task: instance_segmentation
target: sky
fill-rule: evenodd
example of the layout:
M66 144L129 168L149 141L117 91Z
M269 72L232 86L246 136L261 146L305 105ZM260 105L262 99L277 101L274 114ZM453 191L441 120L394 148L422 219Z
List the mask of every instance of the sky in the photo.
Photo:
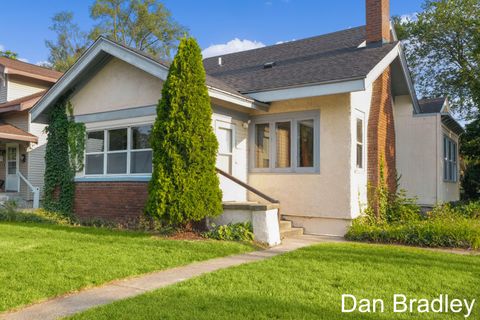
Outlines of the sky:
M190 34L196 38L203 49L204 56L210 56L309 37L365 24L365 0L359 0L232 0L164 0L163 2L177 22L188 28ZM40 63L48 60L48 51L45 46L45 39L56 39L50 28L52 15L61 11L72 11L76 21L83 30L88 31L94 24L89 16L89 8L95 0L17 0L15 1L2 1L2 19L0 19L0 50L10 50L16 52L21 59L33 63ZM422 0L391 0L391 15L409 16L421 10Z

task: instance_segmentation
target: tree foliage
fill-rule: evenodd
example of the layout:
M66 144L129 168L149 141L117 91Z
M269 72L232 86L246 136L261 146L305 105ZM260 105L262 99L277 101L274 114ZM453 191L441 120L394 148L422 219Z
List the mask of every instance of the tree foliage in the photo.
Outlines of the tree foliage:
M90 16L96 25L90 31L82 31L74 21L73 13L64 11L56 14L52 19L52 24L50 28L56 35L56 40L46 40L46 45L50 52L49 61L54 69L64 72L75 62L94 40L100 36L104 36L116 42L148 53L156 57L169 59L176 48L180 37L186 33L186 29L180 25L172 18L171 14L159 0L96 0L90 9Z
M222 211L221 203L222 195L215 169L216 157L218 143L211 124L212 114L210 100L205 82L206 76L202 61L201 51L194 38L183 38L180 43L178 51L170 68L169 73L162 90L162 97L157 107L157 117L153 128L151 141L153 152L153 169L152 178L149 184L149 195L145 211L152 216L173 225L183 225L191 221L198 221L207 216L218 216Z
M172 19L171 13L166 9L164 5L156 0L96 0L90 11L91 17L98 23L90 35L91 38L95 38L101 35L130 47L147 52L158 57L169 58L173 49L175 49L179 40L187 30Z
M70 68L73 64L87 48L89 44L87 40L87 34L81 31L78 25L74 21L74 16L72 12L64 11L54 15L50 29L56 34L56 41L46 40L45 43L50 52L48 60L53 68L58 71L64 72Z
M18 55L17 53L10 50L3 50L5 51L0 50L0 57L4 57L16 60L17 58L18 60Z
M405 21L401 19L394 20L397 25L396 29L402 38L407 38L404 42L409 63L413 73L417 88L424 97L449 96L453 110L463 115L467 118L475 118L478 114L478 107L480 103L480 0L426 0L423 6L424 11L418 14L416 18Z
M466 125L465 132L461 137L460 142L460 152L462 156L464 168L462 179L461 178L463 193L463 197L468 200L480 198L480 119L477 119Z

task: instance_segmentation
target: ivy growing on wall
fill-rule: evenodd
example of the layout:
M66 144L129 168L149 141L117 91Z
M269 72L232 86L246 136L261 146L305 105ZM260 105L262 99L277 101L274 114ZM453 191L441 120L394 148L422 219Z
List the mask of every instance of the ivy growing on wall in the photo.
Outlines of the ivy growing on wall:
M44 207L48 210L54 211L64 215L71 215L73 211L74 189L74 180L75 172L83 169L83 157L85 141L85 128L83 124L74 123L73 117L67 117L67 111L72 114L72 107L69 101L62 99L53 106L49 115L49 124L46 129L47 135L47 142L45 158L45 166Z

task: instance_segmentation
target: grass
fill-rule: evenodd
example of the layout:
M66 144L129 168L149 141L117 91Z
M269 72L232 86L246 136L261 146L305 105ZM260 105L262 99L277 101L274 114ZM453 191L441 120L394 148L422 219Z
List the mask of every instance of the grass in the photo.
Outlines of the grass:
M112 280L187 264L193 262L252 250L252 246L240 243L212 241L179 241L163 239L139 232L124 232L98 228L77 227L29 223L0 223L0 312L9 309L91 286L96 286Z
M77 315L73 319L248 319L411 319L411 314L392 313L391 301L394 293L402 293L414 298L436 298L441 293L464 299L480 299L480 256L463 256L403 247L347 243L349 244L323 244L302 249L264 261L219 271L133 298L90 310ZM355 294L358 298L384 298L386 312L373 314L341 313L341 296L345 293ZM452 318L465 319L461 314L423 314L415 314L423 319ZM470 318L474 319L480 316L478 301Z

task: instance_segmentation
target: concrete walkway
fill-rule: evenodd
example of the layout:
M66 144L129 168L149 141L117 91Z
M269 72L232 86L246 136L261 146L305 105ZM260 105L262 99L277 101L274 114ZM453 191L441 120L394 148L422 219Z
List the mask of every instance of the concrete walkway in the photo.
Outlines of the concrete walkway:
M232 256L214 259L156 272L132 278L115 281L105 285L85 290L32 305L16 311L1 314L0 319L16 320L21 319L30 320L41 319L45 320L65 317L95 307L111 303L115 301L135 296L198 276L218 270L243 264L262 260L320 242L337 242L336 238L330 238L304 235L295 238L285 239L281 245L270 249Z

